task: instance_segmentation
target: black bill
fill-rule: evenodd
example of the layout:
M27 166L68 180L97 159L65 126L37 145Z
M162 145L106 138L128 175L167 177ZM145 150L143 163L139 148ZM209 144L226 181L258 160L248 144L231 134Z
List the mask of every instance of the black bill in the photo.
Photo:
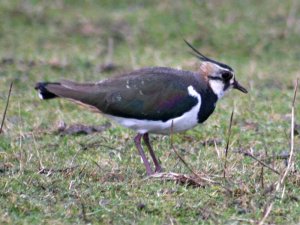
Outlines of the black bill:
M241 85L235 80L233 84L233 88L238 90L244 93L248 93L247 89L245 88Z

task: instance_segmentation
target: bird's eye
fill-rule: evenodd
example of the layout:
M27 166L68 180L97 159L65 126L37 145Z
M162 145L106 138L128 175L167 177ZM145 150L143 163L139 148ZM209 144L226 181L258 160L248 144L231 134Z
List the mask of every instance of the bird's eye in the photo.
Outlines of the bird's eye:
M225 72L223 73L222 74L222 79L224 79L226 81L230 80L233 76L233 74L229 72Z

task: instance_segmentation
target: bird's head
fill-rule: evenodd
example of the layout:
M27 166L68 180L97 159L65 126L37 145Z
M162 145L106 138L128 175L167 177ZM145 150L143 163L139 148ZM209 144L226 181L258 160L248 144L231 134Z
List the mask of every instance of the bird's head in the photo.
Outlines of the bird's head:
M218 62L205 56L195 49L191 44L186 41L185 41L188 46L195 52L195 56L202 61L202 62L200 66L200 74L206 77L209 84L214 93L220 98L231 88L236 89L244 93L248 93L247 89L240 85L238 81L236 80L234 70L229 66L223 63Z

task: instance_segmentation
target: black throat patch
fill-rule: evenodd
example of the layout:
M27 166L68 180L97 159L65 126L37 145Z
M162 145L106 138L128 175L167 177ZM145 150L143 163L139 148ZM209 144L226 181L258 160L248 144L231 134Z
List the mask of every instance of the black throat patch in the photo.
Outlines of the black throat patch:
M198 123L203 123L213 112L215 108L218 98L216 94L210 89L207 89L201 93L201 105L200 109L198 113Z

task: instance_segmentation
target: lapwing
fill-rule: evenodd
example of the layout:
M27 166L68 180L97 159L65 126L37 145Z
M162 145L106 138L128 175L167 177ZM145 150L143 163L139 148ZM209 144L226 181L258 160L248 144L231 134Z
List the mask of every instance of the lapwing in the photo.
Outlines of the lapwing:
M125 127L133 129L137 134L133 139L145 166L148 175L162 171L162 168L154 152L149 140L149 134L167 134L185 131L194 127L198 124L204 122L213 112L216 106L217 101L223 97L231 88L247 93L247 91L236 79L234 71L230 66L207 57L202 54L189 43L185 41L189 47L193 50L193 54L201 61L198 71L193 71L181 70L165 67L152 67L139 69L121 76L103 80L95 83L78 83L71 81L64 80L57 82L38 82L34 88L38 90L40 99L46 100L59 97L68 99L87 106L101 113L110 119ZM153 171L141 145L142 138L149 151L155 167Z

